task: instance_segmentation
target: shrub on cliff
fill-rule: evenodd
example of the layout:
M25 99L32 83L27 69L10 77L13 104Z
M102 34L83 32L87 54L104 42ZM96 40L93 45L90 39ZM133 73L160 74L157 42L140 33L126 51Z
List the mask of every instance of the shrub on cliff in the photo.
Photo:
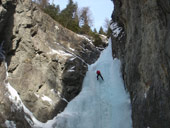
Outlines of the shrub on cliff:
M94 40L93 43L95 46L99 46L103 45L103 42L99 35L100 34L94 34L93 36Z

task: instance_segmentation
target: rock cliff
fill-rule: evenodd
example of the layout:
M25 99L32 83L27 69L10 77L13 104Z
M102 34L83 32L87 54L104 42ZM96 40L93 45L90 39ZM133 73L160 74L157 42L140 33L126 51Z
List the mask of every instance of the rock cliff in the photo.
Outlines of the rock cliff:
M135 128L166 128L170 126L170 110L169 112L170 104L170 72L170 32L170 1L168 0L117 0L113 0L115 9L113 13L112 18L117 27L121 28L120 32L117 36L113 35L112 37L113 45L113 55L118 57L123 61L122 70L125 83L126 87L129 92L131 97L133 126Z
M39 121L45 122L50 119L51 119L64 109L68 102L71 100L80 92L84 76L87 70L87 65L93 63L98 57L100 53L86 37L78 35L63 27L41 11L40 9L29 0L0 0L0 40L1 44L0 51L0 57L1 61L0 70L0 100L0 126L5 128L5 123L15 124L19 128L29 128L28 120L29 116L26 116L23 108L13 109L17 107L10 99L10 94L8 88L6 88L9 84L15 89L25 105L34 115Z

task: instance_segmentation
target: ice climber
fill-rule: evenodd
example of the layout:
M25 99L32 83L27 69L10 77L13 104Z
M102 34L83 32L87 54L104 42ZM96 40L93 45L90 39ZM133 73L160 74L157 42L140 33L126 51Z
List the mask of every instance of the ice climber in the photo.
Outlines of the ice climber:
M102 79L103 80L104 80L101 74L100 70L97 70L96 74L97 72L97 80L99 79L99 75Z

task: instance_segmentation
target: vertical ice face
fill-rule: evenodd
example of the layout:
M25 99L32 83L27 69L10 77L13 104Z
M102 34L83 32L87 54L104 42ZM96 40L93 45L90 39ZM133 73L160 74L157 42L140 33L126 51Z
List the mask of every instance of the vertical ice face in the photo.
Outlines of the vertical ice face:
M64 111L52 120L48 121L44 126L46 128L50 127L61 128L132 128L131 113L130 101L129 96L125 91L120 69L121 62L117 59L113 60L112 55L111 44L111 40L109 40L109 45L101 54L98 60L93 64L89 66L89 69L84 80L82 90L79 95L70 102ZM96 79L96 70L100 70L104 78L104 81Z

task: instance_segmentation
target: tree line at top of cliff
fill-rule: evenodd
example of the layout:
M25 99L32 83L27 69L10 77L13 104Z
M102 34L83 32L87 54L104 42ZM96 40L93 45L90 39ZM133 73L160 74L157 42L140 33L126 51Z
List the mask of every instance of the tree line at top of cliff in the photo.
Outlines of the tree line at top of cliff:
M111 31L109 27L109 20L106 19L105 22L106 31L105 32L101 26L99 31L98 33L95 27L93 31L91 28L93 21L89 7L84 7L80 9L78 8L78 4L73 2L73 0L69 0L69 1L65 9L61 10L59 5L51 4L50 5L49 0L34 0L35 4L36 3L41 7L43 11L49 15L55 20L65 27L71 30L76 33L80 34L84 34L90 36L94 38L94 45L98 46L102 44L103 44L102 40L99 35L100 34L107 35L105 36L109 37L111 33Z

